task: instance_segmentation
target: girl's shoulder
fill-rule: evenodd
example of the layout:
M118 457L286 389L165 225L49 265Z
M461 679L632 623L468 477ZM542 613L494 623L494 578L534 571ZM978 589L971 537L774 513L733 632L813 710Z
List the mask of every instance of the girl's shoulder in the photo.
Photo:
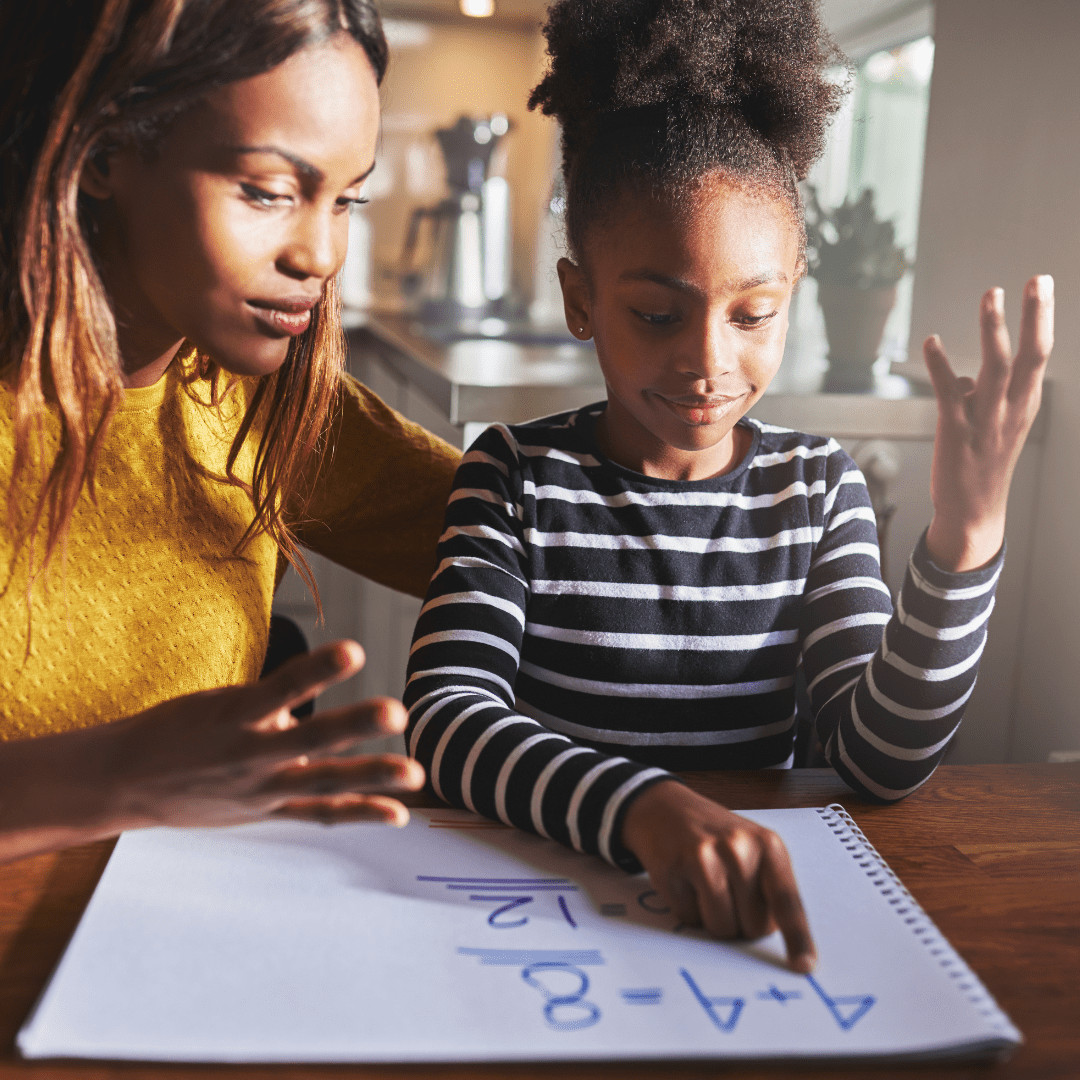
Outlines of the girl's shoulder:
M750 468L760 476L763 472L776 475L787 474L791 480L802 479L811 480L822 479L831 487L850 474L859 474L858 468L850 456L833 437L810 434L789 428L768 424L753 418L747 417L742 421L758 431L757 447Z
M550 467L564 468L568 467L594 468L601 465L592 450L591 425L607 403L601 402L578 409L554 414L519 424L492 424L474 441L466 452L463 463L481 456L494 458L514 471L533 471Z

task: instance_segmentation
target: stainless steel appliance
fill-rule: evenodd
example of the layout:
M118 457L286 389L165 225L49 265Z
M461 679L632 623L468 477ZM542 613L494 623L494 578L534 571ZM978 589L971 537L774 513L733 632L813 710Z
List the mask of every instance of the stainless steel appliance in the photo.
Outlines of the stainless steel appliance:
M449 323L503 313L510 287L510 196L505 178L488 174L496 147L512 126L503 114L477 118L461 116L453 126L435 131L446 165L449 194L439 204L413 210L401 257L403 290L417 314L424 322Z

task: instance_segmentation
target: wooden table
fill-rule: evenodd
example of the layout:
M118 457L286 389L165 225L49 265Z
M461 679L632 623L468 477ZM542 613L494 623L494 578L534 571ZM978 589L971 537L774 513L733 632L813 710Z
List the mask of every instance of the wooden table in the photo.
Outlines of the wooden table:
M170 1080L191 1076L252 1080L256 1077L302 1080L340 1076L500 1080L540 1077L562 1080L699 1077L719 1073L751 1078L840 1075L851 1080L873 1076L994 1080L1080 1078L1080 766L943 766L922 790L896 807L873 806L860 801L828 770L698 774L688 777L696 788L736 809L844 804L872 842L1026 1036L1027 1042L1007 1063L898 1066L729 1065L715 1062L659 1063L323 1067L305 1066L175 1066L85 1063L23 1063L13 1051L14 1036L60 956L108 859L112 843L101 843L0 867L0 1080L11 1077L86 1080Z

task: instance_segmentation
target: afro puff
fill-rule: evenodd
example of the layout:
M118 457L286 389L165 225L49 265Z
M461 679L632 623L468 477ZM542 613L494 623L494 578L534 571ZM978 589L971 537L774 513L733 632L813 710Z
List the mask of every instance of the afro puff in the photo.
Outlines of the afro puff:
M738 179L783 192L799 207L798 184L823 149L827 127L844 91L827 76L827 69L844 60L821 24L817 0L558 0L549 10L545 28L550 68L530 96L529 106L557 119L562 127L563 170L567 188L567 232L572 252L579 254L585 231L615 194L629 183L647 183L654 191L673 193L711 170L725 170Z

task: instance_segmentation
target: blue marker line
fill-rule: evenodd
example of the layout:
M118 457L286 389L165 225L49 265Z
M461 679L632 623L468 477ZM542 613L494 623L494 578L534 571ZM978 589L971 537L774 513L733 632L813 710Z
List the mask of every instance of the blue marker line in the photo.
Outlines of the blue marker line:
M761 1000L775 1000L784 1005L788 999L800 999L802 995L797 991L782 991L774 985L770 985L768 991L758 992L757 997Z
M850 1030L866 1013L876 1003L876 998L871 995L858 995L833 997L827 994L821 986L811 975L806 975L807 980L826 1006L842 1030ZM857 1008L845 1018L840 1012L837 1006L857 1004Z
M519 950L459 947L456 952L460 955L476 956L483 965L515 966L524 967L538 963L568 964L579 966L597 966L605 963L599 950Z
M569 879L547 878L520 879L464 877L451 877L418 875L416 880L420 881L483 884L501 884L521 886L526 885L560 884L569 884Z
M686 969L679 969L682 976L714 1025L722 1032L729 1033L733 1031L744 1007L745 1003L742 998L722 997L707 997L701 990ZM731 1011L726 1020L722 1020L716 1010L718 1006L730 1007Z
M473 895L468 898L475 901L493 901L502 905L490 913L487 920L488 924L496 929L515 928L527 924L529 918L525 917L510 921L499 921L497 917L522 905L533 902L533 898L529 896L521 896L511 897L507 903L501 903L509 898L505 896L492 896Z
M564 897L561 894L558 898L558 904L566 920L572 928L577 928L577 924L573 918L569 910Z
M556 891L560 892L577 891L577 887L570 885L508 885L496 884L478 880L468 884L447 884L446 888L450 890L466 891L480 887L491 891L498 890L504 890L510 892L520 892L525 889L530 892L543 891Z

